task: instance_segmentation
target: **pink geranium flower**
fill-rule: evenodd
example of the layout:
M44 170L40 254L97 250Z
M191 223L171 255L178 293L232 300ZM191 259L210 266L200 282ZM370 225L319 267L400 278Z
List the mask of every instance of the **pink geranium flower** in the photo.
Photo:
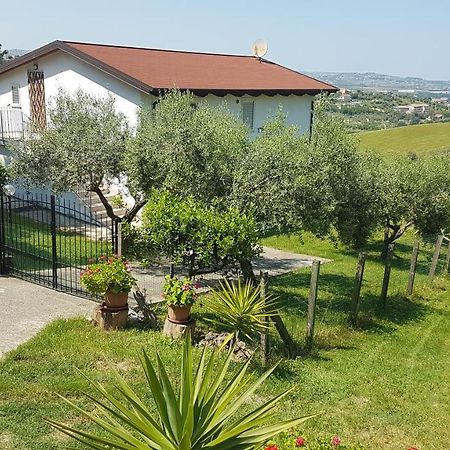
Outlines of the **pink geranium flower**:
M339 436L335 435L335 437L334 435L331 441L331 445L334 447L338 447L341 443L341 440Z
M299 436L296 439L296 445L297 447L301 447L305 446L305 439L303 437Z

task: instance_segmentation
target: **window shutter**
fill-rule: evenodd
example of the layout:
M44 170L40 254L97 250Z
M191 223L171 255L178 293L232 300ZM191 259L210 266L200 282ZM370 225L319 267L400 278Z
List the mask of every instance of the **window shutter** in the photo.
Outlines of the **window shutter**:
M14 84L11 88L12 98L12 104L17 105L21 104L20 103L20 97L19 90L19 86L15 85Z
M253 130L254 126L254 102L243 102L242 105L242 119L244 123L248 125L251 130Z

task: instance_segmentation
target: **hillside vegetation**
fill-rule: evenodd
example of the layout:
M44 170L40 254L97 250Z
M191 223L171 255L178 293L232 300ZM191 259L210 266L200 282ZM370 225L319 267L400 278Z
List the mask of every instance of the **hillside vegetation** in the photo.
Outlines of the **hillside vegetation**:
M376 131L364 132L359 134L361 148L366 149L371 149L390 157L397 155L406 155L409 153L414 153L418 156L443 152L450 151L450 122L444 123L424 124Z

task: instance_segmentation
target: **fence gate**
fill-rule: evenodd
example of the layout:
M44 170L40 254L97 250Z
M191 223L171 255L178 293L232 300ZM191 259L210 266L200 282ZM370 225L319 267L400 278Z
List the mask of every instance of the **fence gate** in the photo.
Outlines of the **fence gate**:
M88 262L90 258L113 254L117 246L117 223L102 214L93 213L79 202L71 202L52 195L18 194L10 196L0 193L0 273L6 273L58 290L85 297L94 298L82 288L79 281L79 272Z

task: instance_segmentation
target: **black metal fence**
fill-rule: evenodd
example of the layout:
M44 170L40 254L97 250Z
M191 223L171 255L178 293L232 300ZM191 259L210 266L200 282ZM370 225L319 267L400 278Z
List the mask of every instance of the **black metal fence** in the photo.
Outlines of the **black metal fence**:
M90 258L113 254L117 248L117 223L107 217L91 212L88 208L77 202L70 202L52 195L42 195L22 194L11 196L0 194L0 273L7 273L55 289L81 296L94 298L80 286L79 272L88 262Z

